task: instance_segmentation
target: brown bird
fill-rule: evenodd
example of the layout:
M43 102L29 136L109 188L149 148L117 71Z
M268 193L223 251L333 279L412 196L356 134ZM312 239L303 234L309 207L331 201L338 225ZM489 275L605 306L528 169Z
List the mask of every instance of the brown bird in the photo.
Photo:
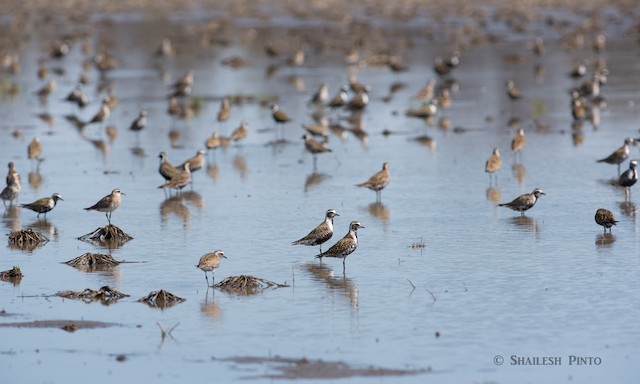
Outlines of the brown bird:
M494 148L491 156L487 160L485 164L485 172L489 174L490 180L490 184L492 179L492 174L494 174L500 169L502 165L500 155L499 148ZM496 176L496 182L497 180L497 174Z
M521 150L525 147L526 143L526 138L524 134L524 130L521 128L519 128L516 136L512 139L511 146L512 152L517 155L519 152L521 155Z
M305 149L313 155L314 163L314 169L316 168L317 162L317 154L328 152L332 152L330 148L326 147L326 142L321 142L311 139L310 135L306 133L302 136L305 142Z
M189 169L191 173L196 171L202 168L205 163L205 157L206 151L202 149L201 149L197 151L196 155L195 155L187 160L178 167L177 166L178 169L183 168L184 168L187 163L189 164Z
M347 92L349 88L345 85L342 85L338 93L329 101L329 107L334 108L339 108L344 106L347 102L348 96Z
M524 212L534 206L540 196L545 194L541 189L536 188L529 194L524 194L519 196L510 202L506 203L499 204L499 206L504 206L509 208L513 210L521 212L521 215L524 215Z
M39 156L42 150L42 146L40 142L39 137L34 137L28 146L27 151L28 155L28 159L32 160L35 159L39 161L41 160Z
M211 136L205 140L205 147L210 150L212 150L222 146L222 141L220 136L218 132L213 132Z
M325 138L325 141L329 135L329 125L328 121L326 117L322 117L317 124L302 124L302 127L309 133L314 136L320 136Z
M55 193L50 197L45 197L38 200L34 202L27 204L22 204L21 207L26 208L38 213L37 218L44 213L44 217L46 221L46 214L54 208L59 200L63 200L59 193Z
M105 121L109 118L110 114L110 109L109 105L110 101L110 96L109 98L108 96L103 99L101 107L91 120L90 120L85 124L101 123Z
M221 103L220 108L217 114L217 121L219 122L223 122L229 119L231 111L231 107L230 104L229 99L225 97L225 98L222 99Z
M320 245L320 254L322 254L322 244L327 241L332 237L334 228L333 225L333 218L340 215L333 209L326 210L325 220L306 235L302 238L293 242L292 241L292 245L303 244L301 245L313 246Z
M327 251L316 256L316 258L328 257L337 258L343 258L343 269L345 266L346 257L355 251L357 247L358 243L357 230L360 228L365 228L360 222L356 221L351 221L349 228L349 232L341 239L331 247Z
M596 211L594 219L597 224L603 226L605 234L608 228L611 233L611 227L619 222L614 218L614 214L610 211L603 208L601 208Z
M13 184L7 185L0 193L0 200L1 198L6 209L6 201L10 201L10 206L12 206L13 200L17 199L20 193L21 188L20 184L15 183Z
M508 80L507 83L507 94L511 100L517 100L521 98L522 96L520 91L512 80Z
M138 117L134 119L129 128L132 131L138 132L145 128L147 124L147 113L145 110L141 110L143 111L140 111Z
M626 160L629 157L630 145L635 145L635 139L631 138L632 137L627 137L624 142L623 146L619 148L612 153L607 157L596 161L598 162L602 162L610 164L616 164L618 171L618 175L620 175L620 164Z
M363 110L368 106L369 100L368 91L369 93L370 87L365 85L364 89L359 91L354 95L352 99L347 102L346 108L350 110Z
M121 195L125 195L121 190L116 188L110 194L105 196L92 206L84 209L88 211L91 210L95 210L99 212L105 212L108 220L109 225L111 225L110 221L112 212L116 210L121 204Z
M212 253L208 253L202 256L199 261L198 265L195 266L205 272L205 277L208 285L209 285L208 281L207 272L210 271L212 272L212 285L215 280L214 270L219 267L221 258L226 258L222 250L217 250Z
M19 174L16 170L15 168L15 164L13 162L9 162L8 165L8 173L6 177L6 183L7 185L16 184L21 184L21 178Z
M246 120L242 120L240 126L235 129L231 134L229 138L231 140L235 142L237 142L243 139L247 136L248 132L248 123Z
M328 88L328 84L326 83L322 83L312 97L309 102L309 104L320 105L326 103L329 97Z
M272 116L274 120L277 124L282 124L286 123L290 121L290 119L286 113L282 110L280 108L276 103L271 106Z
M175 175L180 172L172 165L168 161L166 152L162 151L159 155L160 161L159 172L163 178L168 181L172 179Z
M51 79L37 91L38 96L45 97L47 96L56 89L57 85L55 79Z
M178 190L178 192L187 185L191 182L191 173L189 167L189 162L183 163L183 171L180 171L173 177L168 181L158 187L160 189L169 188Z
M389 169L389 165L387 162L383 162L382 170L372 176L366 181L356 185L359 187L365 187L376 192L376 201L381 201L381 190L385 188L389 184L390 178Z

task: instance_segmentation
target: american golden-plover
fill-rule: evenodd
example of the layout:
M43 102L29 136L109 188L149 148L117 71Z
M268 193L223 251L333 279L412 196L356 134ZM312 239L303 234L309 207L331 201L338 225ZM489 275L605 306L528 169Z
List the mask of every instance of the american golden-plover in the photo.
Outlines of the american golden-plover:
M87 125L95 123L102 123L107 120L110 116L110 110L109 103L111 102L110 97L106 96L103 100L100 108L92 118L86 123Z
M322 255L322 244L327 241L332 237L334 228L333 225L333 218L340 215L333 209L326 210L325 220L316 227L305 236L302 238L293 242L292 241L292 245L303 244L301 245L313 246L320 245L320 252Z
M195 266L205 272L205 278L209 287L207 272L210 271L212 272L212 285L215 281L215 277L214 270L218 268L220 264L220 260L223 258L227 258L222 250L217 250L213 252L205 254L200 258L198 265Z
M492 177L501 167L502 165L499 148L493 148L492 154L487 160L485 164L485 172L489 174L491 184ZM497 180L497 174L496 176L496 182Z
M596 211L594 219L597 224L603 226L605 234L608 228L611 233L611 227L619 222L615 218L613 212L603 208L601 208Z
M630 188L636 183L638 179L637 162L636 160L631 160L629 164L629 168L624 172L620 176L618 182L619 186L625 187L625 192L628 197L631 189Z
M142 130L146 127L147 123L147 111L143 110L142 109L136 119L134 119L129 128L131 131L138 132Z
M372 176L366 181L356 185L359 187L363 187L367 188L376 192L376 200L379 201L381 200L381 190L385 188L389 183L390 179L389 166L388 162L384 162L381 170L376 173Z
M314 170L317 165L317 155L321 153L331 152L331 149L326 146L326 142L321 142L311 139L309 134L305 133L302 137L305 142L305 147L307 151L313 155L314 163Z
M63 200L59 193L55 193L50 197L45 197L38 200L34 202L27 204L22 204L21 207L29 209L37 213L37 219L43 213L46 220L46 214L54 208L59 200Z
M11 206L12 206L13 200L17 199L20 193L21 189L21 185L18 183L14 183L6 186L0 193L0 200L1 198L6 209L6 201L9 201L10 205Z
M315 256L321 259L324 257L341 258L343 259L343 268L345 265L346 257L355 251L357 247L358 243L357 230L360 228L366 228L358 221L351 221L349 228L349 232L341 239L326 251Z
M231 140L235 142L237 142L247 137L248 131L248 123L246 120L242 120L240 124L240 126L233 130L229 138Z
M521 99L522 95L520 91L512 80L508 80L506 86L507 90L507 94L511 100L516 100Z
M309 102L310 104L319 105L317 106L322 105L327 102L327 101L329 97L328 88L328 84L326 83L322 83L319 87L318 89L313 95Z
M105 212L109 225L111 224L111 216L112 212L116 210L121 204L122 199L121 196L125 194L119 189L115 188L110 194L105 196L92 206L84 209L88 211L93 210L100 212Z
M630 145L635 145L635 139L628 136L625 140L623 145L608 156L596 161L599 162L603 162L609 164L617 164L618 175L620 175L620 164L626 160L629 156L630 149Z
M166 152L162 151L158 156L160 159L159 172L164 179L168 181L176 175L179 171L172 165L168 162Z
M536 188L530 193L521 195L516 198L508 203L497 204L501 206L507 207L515 211L520 211L523 216L524 212L533 207L537 201L540 196L545 194L541 189Z
M168 188L175 189L179 191L191 182L191 175L189 162L185 162L181 167L182 171L180 171L175 175L170 180L163 184L157 188L162 189Z
M342 107L347 104L348 96L348 86L344 85L342 85L338 93L330 100L328 104L330 108L338 108Z

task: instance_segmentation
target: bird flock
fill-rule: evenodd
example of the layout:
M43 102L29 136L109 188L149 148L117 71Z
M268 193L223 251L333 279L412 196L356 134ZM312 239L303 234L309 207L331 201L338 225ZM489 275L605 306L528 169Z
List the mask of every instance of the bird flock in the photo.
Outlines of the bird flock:
M166 151L160 151L158 171L161 177L157 185L166 195L179 194L188 186L194 188L193 174L205 168L218 149L234 145L239 146L252 133L253 126L272 126L274 138L268 145L287 145L286 133L296 120L286 109L286 98L273 97L254 102L270 109L270 121L251 121L243 115L231 132L226 135L226 125L236 117L235 107L247 101L228 94L210 99L196 97L199 85L197 70L187 69L174 81L166 82L161 97L172 122L187 122L200 112L202 103L215 103L217 111L210 122L218 126L191 157L173 166ZM362 58L356 48L345 54L341 63L347 68L344 78L336 84L322 82L314 92L305 96L308 115L314 122L300 122L296 128L305 150L313 157L313 171L318 168L319 157L335 152L331 147L332 133L341 138L347 130L357 137L367 137L362 118L376 113L369 105L389 101L408 84L393 84L385 97L371 86L358 80L357 69L366 65L385 67L394 74L408 71L409 67L399 54L389 53ZM38 61L37 77L46 83L33 92L40 100L54 97L63 88L72 88L63 100L73 106L75 113L63 115L69 124L77 128L83 138L87 137L87 126L99 126L98 132L112 139L117 136L117 131L111 123L114 109L145 102L119 99L114 86L108 83L98 91L99 105L85 94L90 82L90 71L95 69L103 80L124 66L105 43L94 49L86 39L79 41L66 37L50 43L46 50L48 58ZM407 100L404 117L421 119L430 127L438 117L437 125L446 130L451 124L447 113L456 103L456 92L460 85L455 78L456 72L473 70L473 65L465 65L466 58L461 48L457 46L435 57L430 72L424 74L426 84ZM591 60L581 60L566 74L577 82L566 94L576 136L586 121L597 128L601 123L600 111L607 108L603 92L610 72L602 54L606 48L606 38L601 32L593 36L592 49L598 56ZM358 220L351 220L346 235L324 252L321 246L333 237L334 228L333 219L340 214L334 209L328 209L322 222L305 236L291 243L295 245L320 246L317 258L341 258L344 264L347 256L356 250L358 243L358 230L365 228ZM638 179L636 160L630 160L628 168L622 172L621 166L629 159L631 148L640 139L625 137L622 146L603 158L594 157L594 162L616 165L618 170L615 184L625 188L625 197L630 200L631 189ZM79 75L76 83L61 84L48 73L50 64L65 60L76 44L80 44L83 59L89 63ZM293 71L304 66L315 52L302 44L281 61L284 48L267 39L262 47L268 57ZM12 206L21 193L22 181L13 161L9 161L5 187L0 194L5 206ZM153 121L161 112L146 107L137 109L137 115L126 124L138 143L142 132L153 129ZM383 168L355 186L375 191L377 203L382 201L381 193L390 183L389 163L380 157ZM115 187L111 192L84 210L105 213L109 226L114 211L121 207L123 191ZM510 201L497 204L525 215L545 193L537 186L531 192L516 197ZM515 121L510 149L516 165L521 164L528 145L525 129ZM489 187L496 186L503 163L500 147L488 147L491 154L485 162L485 171L489 176ZM19 206L43 215L44 221L63 196L59 192ZM505 84L504 95L512 105L527 101L527 89L518 85L515 79L505 78L500 84ZM36 135L29 144L25 153L33 168L39 169L44 158L41 140ZM225 256L222 249L202 256L197 267L203 270L208 285L207 272L213 272ZM180 53L170 38L163 38L153 54L160 60L174 60ZM611 211L601 208L595 214L595 222L604 227L605 232L618 222ZM545 42L540 36L531 41L532 52L537 56L545 55ZM224 65L240 68L248 64L241 57L223 60ZM411 139L435 148L435 140L426 134ZM91 118L83 119L77 114L86 108L92 109ZM544 129L544 123L536 121L536 129ZM508 58L517 62L517 56ZM385 135L394 133L386 130Z

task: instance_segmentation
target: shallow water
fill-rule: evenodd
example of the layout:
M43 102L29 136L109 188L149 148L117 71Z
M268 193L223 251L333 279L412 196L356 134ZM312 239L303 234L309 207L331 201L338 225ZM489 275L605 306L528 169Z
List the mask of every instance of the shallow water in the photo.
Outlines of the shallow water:
M638 44L614 29L604 56L612 73L603 91L609 104L597 129L585 122L583 143L573 145L568 90L577 83L566 76L574 59L596 57L588 48L570 52L549 40L545 55L535 58L523 37L468 49L454 75L459 85L450 109L439 113L466 130L461 134L403 116L414 94L433 76L431 61L448 48L440 41L430 43L414 35L415 48L401 50L410 71L397 74L376 66L358 70L358 79L372 86L371 104L363 115L366 137L330 135L332 153L320 155L315 173L311 156L304 151L300 124L312 122L307 101L322 81L329 82L331 96L349 75L336 53L314 54L302 68L281 67L272 78L265 77L265 65L285 59L266 59L260 36L247 40L247 29L228 46L202 50L195 44L171 61L150 57L158 39L158 25L125 21L98 25L91 35L92 44L109 37L122 67L107 74L120 101L108 123L118 128L117 138L110 143L100 125L87 126L84 139L62 115L74 113L87 120L97 111L101 96L95 92L99 74L92 69L86 90L92 103L80 113L62 100L75 84L83 57L76 43L68 57L48 64L65 68L67 75L43 107L33 93L42 83L34 76L47 34L35 33L21 48L22 73L9 79L19 84L23 92L0 103L0 161L14 161L24 180L20 204L59 192L64 198L42 223L31 211L7 209L1 219L3 236L14 229L34 227L53 240L31 252L5 248L0 254L0 271L19 265L25 276L17 287L0 281L1 322L59 319L100 320L122 326L69 333L56 329L0 328L2 382L72 382L91 374L96 382L130 381L183 382L211 376L223 382L248 377L270 382L268 365L248 366L215 359L239 356L277 356L342 361L355 366L431 370L421 375L367 379L388 382L533 382L548 381L601 382L614 376L618 382L636 382L640 340L639 230L636 221L637 188L627 204L622 190L607 183L616 173L615 166L594 163L621 145L625 137L638 135ZM249 122L250 134L243 143L210 154L207 169L195 172L193 188L187 187L180 198L168 199L160 189L157 154L164 149L174 165L195 154L214 129L228 134L243 118ZM344 274L340 260L316 261L317 248L289 245L320 223L327 208L336 208L335 234L324 249L344 235L351 219L363 223L358 250L347 258ZM245 298L207 289L202 272L194 267L201 255L219 248L228 256L216 273L216 280L245 273L292 286ZM111 251L75 239L106 224L104 214L82 210L118 186L126 193L112 221L135 239ZM189 69L196 71L195 94L202 99L202 111L190 121L173 121L167 114L162 67L175 79ZM266 145L276 137L269 109L255 102L233 107L231 120L222 124L215 121L220 96L237 94L279 98L279 104L294 120L283 129L289 145ZM97 289L105 284L132 295L111 306L47 297L61 290ZM110 272L85 273L61 263L87 252L109 252L117 259L129 261ZM511 117L520 117L528 139L517 178L509 148L513 132L506 124ZM548 193L525 216L496 206L536 187ZM391 182L377 204L373 192L354 187L377 171L386 160L391 166ZM158 288L167 290L188 300L162 311L135 301ZM26 147L33 136L41 136L45 161L39 166L40 184L27 182L39 175L26 158ZM494 146L502 148L503 166L492 189L482 167ZM550 367L510 365L510 356L561 356L562 365ZM608 238L592 220L596 208L611 209L620 221ZM149 112L149 124L137 138L127 127L142 107ZM526 97L513 103L505 95L504 82L513 77ZM223 66L221 60L232 55L246 57L250 66L239 70ZM600 358L599 365L569 365L569 355ZM408 84L388 102L381 101L393 80ZM408 139L428 133L438 144L431 149ZM526 59L518 64L503 62L504 53L521 53ZM55 117L55 126L48 126L34 115L46 111ZM156 322L167 328L180 323L164 342ZM533 69L538 62L545 70L543 81L536 82ZM535 129L534 117L550 125L546 130ZM493 363L498 354L506 360L501 367ZM19 126L23 136L17 139L10 135ZM170 132L180 136L171 148ZM252 25L253 20L239 20L237 25ZM335 120L339 113L326 111ZM410 247L423 241L424 248Z

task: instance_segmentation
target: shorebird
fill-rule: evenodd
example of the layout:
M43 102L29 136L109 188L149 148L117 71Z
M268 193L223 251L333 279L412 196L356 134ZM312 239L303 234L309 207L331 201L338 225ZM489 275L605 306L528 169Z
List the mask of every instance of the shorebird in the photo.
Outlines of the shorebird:
M222 140L219 134L219 133L214 131L210 137L206 139L205 143L205 147L209 150L212 150L222 146L221 140L222 142Z
M205 272L205 277L208 285L209 285L208 280L207 272L210 271L212 272L212 284L215 280L214 270L219 267L221 258L226 258L222 250L217 250L212 253L208 253L204 255L200 258L199 263L195 266Z
M342 85L338 93L330 100L328 104L330 108L338 108L342 107L347 104L348 94L348 86L344 85Z
M329 123L326 117L322 116L317 124L302 124L302 127L313 136L320 136L327 139L329 135Z
M0 200L1 198L6 209L6 201L10 201L10 206L12 206L13 200L17 199L20 193L21 188L21 184L17 183L13 183L15 184L10 184L5 187L0 193Z
M611 233L611 227L619 222L614 218L614 214L610 211L603 208L601 208L596 211L594 219L597 224L603 226L605 234L608 228Z
M320 252L322 255L322 244L327 241L332 237L334 228L333 225L333 218L340 215L333 209L326 210L325 220L316 227L305 236L302 238L293 242L292 241L292 245L296 245L300 244L309 246L313 246L320 245Z
M177 169L184 168L186 164L188 164L190 173L192 173L199 170L203 167L205 163L205 159L206 151L200 148L195 155L187 160L179 166L178 165Z
M494 174L500 169L502 164L500 156L499 148L494 148L491 156L487 160L485 164L485 172L489 173L490 181L490 185L492 178L492 174ZM497 174L496 176L496 182L497 180Z
M247 136L248 132L248 123L246 120L242 120L240 124L240 126L233 130L229 138L231 140L235 142L237 142L243 139Z
M132 131L138 132L145 128L147 124L147 113L145 110L141 110L139 113L138 117L132 122L129 128Z
M327 250L326 252L316 255L316 258L320 258L322 261L322 257L343 258L343 269L345 266L345 262L347 256L355 251L358 243L357 232L358 228L365 228L360 222L356 221L351 221L349 228L349 232L341 239Z
M174 177L179 171L172 165L168 161L166 152L162 151L159 155L160 161L159 172L167 181Z
M86 123L87 125L95 123L102 123L108 119L110 115L110 109L109 105L110 101L110 96L109 98L108 96L103 99L102 104L100 108L96 114Z
M623 146L619 148L612 153L607 157L596 161L598 162L602 162L610 164L616 164L618 168L618 175L620 175L620 164L628 158L629 154L629 145L635 145L635 139L631 138L632 137L627 137L624 142Z
M187 185L191 182L191 174L189 166L189 162L183 163L183 171L180 171L173 177L168 181L158 187L159 189L170 188L178 190L178 192Z
M76 104L79 108L83 108L87 106L88 104L88 99L87 97L82 90L82 84L78 84L67 96L65 99L65 101L71 102Z
M188 96L191 92L194 82L194 73L191 69L179 79L170 87L173 88L173 92L168 97L181 97Z
M536 188L530 193L521 195L516 198L508 203L502 203L497 205L507 207L515 211L519 211L523 216L525 211L533 207L537 201L540 196L545 194L541 189Z
M526 138L524 134L524 130L521 128L519 128L516 136L512 139L511 146L512 151L516 157L519 152L521 155L521 150L525 147L526 143Z
M284 124L290 121L290 119L286 113L282 110L281 110L277 104L272 104L271 106L272 116L274 120L276 123L276 133L278 133L277 129L283 125Z
M38 213L37 218L44 213L44 217L46 221L46 214L54 208L59 200L63 200L59 193L55 193L50 197L45 197L38 200L34 202L27 204L22 204L21 207L26 208Z
M42 161L39 157L40 154L42 150L42 146L40 142L39 137L34 137L28 146L27 151L29 161L34 159L38 161Z
M329 97L328 88L328 84L326 83L322 83L312 97L309 102L309 104L320 105L326 103Z
M625 194L627 197L630 193L630 187L634 185L638 181L637 160L631 160L629 164L629 169L622 173L619 178L618 183L621 186L625 187Z
M6 177L6 183L7 185L16 184L21 184L21 178L19 174L15 169L15 165L13 162L9 162L8 165L8 173Z
M369 98L368 93L370 90L370 86L365 86L362 90L358 91L353 97L352 99L347 102L346 107L347 109L355 111L362 110L366 108L369 102Z
M225 97L221 101L221 102L220 108L217 114L217 121L219 122L223 122L229 119L231 111L231 107L230 104L229 99Z
M121 195L125 195L120 189L116 188L110 194L105 196L92 206L84 209L88 211L93 210L100 212L105 212L108 220L109 225L111 225L111 216L112 212L116 210L121 204Z
M311 139L310 135L306 133L302 136L305 142L305 149L313 155L314 163L314 169L316 168L317 162L317 154L327 152L331 152L331 149L326 146L326 142L321 142Z
M37 91L37 95L41 97L45 97L47 96L56 89L57 85L55 79L51 79Z
M356 185L359 187L365 187L376 192L376 201L381 201L381 190L385 188L389 183L390 178L389 169L389 165L387 162L383 162L382 170L372 176L366 181Z
M521 98L522 96L520 91L512 80L508 80L506 85L507 87L507 94L511 100L517 100Z

